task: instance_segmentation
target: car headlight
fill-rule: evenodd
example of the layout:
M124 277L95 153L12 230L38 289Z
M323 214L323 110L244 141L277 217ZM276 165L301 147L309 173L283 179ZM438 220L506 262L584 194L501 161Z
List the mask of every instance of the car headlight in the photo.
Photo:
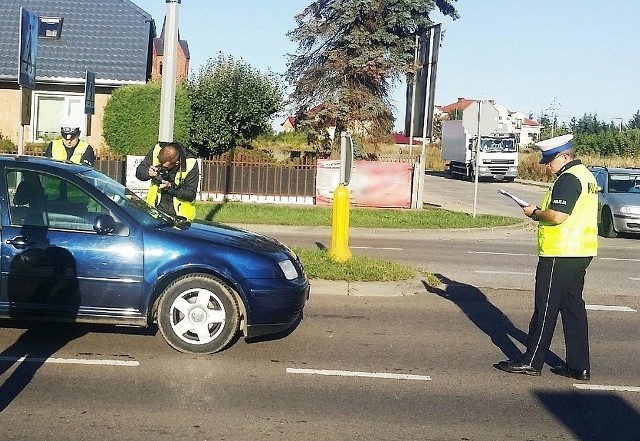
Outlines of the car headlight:
M629 214L640 215L640 206L622 206L619 211L623 214Z
M289 260L287 260L289 259L278 262L278 263L284 275L287 280L292 280L298 277L299 275L297 270L293 263Z

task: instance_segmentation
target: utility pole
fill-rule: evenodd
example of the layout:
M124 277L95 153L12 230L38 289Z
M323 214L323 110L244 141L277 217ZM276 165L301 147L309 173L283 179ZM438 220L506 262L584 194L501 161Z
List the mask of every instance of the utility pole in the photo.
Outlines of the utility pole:
M554 137L556 121L557 117L557 110L560 105L561 107L561 104L557 102L557 97L558 96L554 97L553 101L550 105L550 106L547 110L551 111L552 124L551 131L551 135L552 139Z
M178 6L182 0L166 0L167 6L165 21L164 47L160 110L159 133L159 142L170 142L174 141L173 137L175 106L176 83L177 61L178 27Z

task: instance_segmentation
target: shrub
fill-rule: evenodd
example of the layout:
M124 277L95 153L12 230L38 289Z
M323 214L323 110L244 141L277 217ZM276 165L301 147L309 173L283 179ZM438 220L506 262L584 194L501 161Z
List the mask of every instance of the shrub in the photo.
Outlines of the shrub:
M115 90L106 105L103 123L103 134L106 142L112 152L123 154L146 154L152 146L158 142L161 89L160 83L152 82L144 85L135 85L125 86ZM190 103L184 87L178 86L176 90L174 124L174 140L189 146L189 128L191 121Z
M16 151L17 151L17 146L9 139L4 137L0 131L0 152L8 153L12 153Z

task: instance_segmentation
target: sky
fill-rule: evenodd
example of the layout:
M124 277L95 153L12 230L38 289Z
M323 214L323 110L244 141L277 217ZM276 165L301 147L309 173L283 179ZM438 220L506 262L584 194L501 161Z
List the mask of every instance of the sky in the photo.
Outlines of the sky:
M560 122L568 122L573 117L579 118L586 114L597 115L598 120L617 124L629 121L640 108L640 52L637 45L640 40L640 0L540 0L536 1L458 0L455 4L461 17L454 21L437 13L430 16L435 23L441 23L444 36L440 50L436 86L436 105L449 105L459 98L493 100L513 111L521 111L538 119L541 114L556 115ZM191 55L190 69L196 73L207 60L216 57L219 52L244 61L263 72L269 71L285 74L288 54L296 54L297 46L285 35L296 27L294 15L304 10L311 0L182 0L178 7L179 37L188 42ZM153 16L159 35L167 8L166 0L131 0ZM392 90L391 98L395 108L395 130L402 130L404 124L405 84L399 83ZM277 128L284 118L273 122Z

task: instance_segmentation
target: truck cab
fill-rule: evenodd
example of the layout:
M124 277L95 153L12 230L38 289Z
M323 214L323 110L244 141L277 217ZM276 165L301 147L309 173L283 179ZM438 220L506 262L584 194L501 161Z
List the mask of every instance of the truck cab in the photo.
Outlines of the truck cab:
M480 145L477 154L478 155L477 166L478 177L482 177L493 178L499 180L512 180L517 177L518 157L518 145L514 133L494 133L489 136L482 136L480 139ZM468 176L473 178L475 171L475 150L472 145L470 168Z

